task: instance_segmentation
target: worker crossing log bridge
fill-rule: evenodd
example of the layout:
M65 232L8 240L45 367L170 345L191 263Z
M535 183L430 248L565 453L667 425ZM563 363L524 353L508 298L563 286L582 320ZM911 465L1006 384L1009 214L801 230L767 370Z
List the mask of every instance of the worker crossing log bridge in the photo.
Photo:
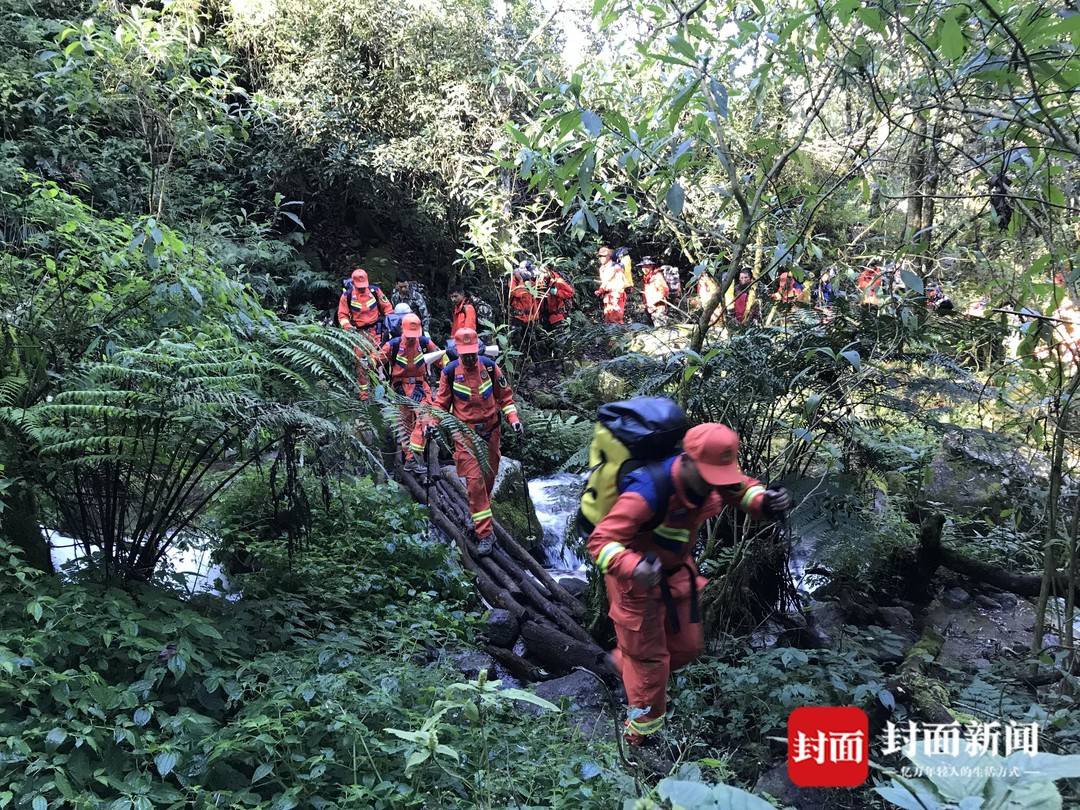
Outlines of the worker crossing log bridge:
M604 676L614 676L606 653L580 624L585 612L584 606L552 578L550 574L498 523L494 521L494 530L499 542L491 554L481 555L467 530L469 509L464 485L451 468L430 470L431 483L425 486L411 473L398 464L394 474L415 500L428 506L431 522L454 542L460 552L462 563L474 576L478 592L491 607L505 609L519 626L529 660L525 660L507 648L489 645L488 652L518 677L534 680L540 675L535 663L554 674L564 674L578 666Z

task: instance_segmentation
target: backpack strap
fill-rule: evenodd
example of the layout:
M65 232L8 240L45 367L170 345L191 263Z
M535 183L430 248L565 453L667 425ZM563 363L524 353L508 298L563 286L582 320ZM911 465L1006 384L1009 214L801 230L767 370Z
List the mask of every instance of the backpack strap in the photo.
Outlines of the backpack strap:
M650 477L658 497L658 507L652 519L643 526L644 530L653 531L665 521L669 499L675 491L669 474L667 474L666 463L661 461L646 465L646 471Z

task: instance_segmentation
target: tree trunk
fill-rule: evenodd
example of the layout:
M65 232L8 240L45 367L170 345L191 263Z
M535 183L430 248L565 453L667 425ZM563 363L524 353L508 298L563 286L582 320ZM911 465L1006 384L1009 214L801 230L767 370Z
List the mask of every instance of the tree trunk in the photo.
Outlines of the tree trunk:
M0 536L23 552L26 562L33 567L50 574L54 573L49 546L42 533L39 525L37 504L32 491L28 486L16 484L11 489L8 496L9 501L0 521Z

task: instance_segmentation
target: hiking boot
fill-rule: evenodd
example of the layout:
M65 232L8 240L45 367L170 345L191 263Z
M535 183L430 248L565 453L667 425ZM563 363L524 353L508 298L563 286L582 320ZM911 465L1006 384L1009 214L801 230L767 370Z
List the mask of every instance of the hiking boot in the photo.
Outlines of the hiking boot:
M477 548L478 556L486 556L490 555L494 547L495 539L493 534L489 533L479 538Z
M404 463L403 467L404 471L416 474L415 473L418 471L418 463L415 456L410 456Z

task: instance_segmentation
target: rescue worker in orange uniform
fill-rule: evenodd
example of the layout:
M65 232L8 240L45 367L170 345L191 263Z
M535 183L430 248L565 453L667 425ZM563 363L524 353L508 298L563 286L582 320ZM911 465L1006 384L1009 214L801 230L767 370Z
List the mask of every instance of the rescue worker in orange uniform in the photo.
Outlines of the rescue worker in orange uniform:
M777 302L783 304L793 304L804 300L804 285L796 279L792 273L788 271L782 271L779 275L777 283L777 288L771 297Z
M373 349L372 358L375 349L379 344L379 334L385 317L393 312L393 306L377 285L370 285L366 271L361 268L357 268L352 271L350 279L346 283L338 304L337 314L339 325L346 330L358 329L371 341ZM369 371L366 367L367 358L357 349L357 376L360 400L367 401L370 397Z
M643 296L646 309L654 326L663 326L667 324L669 319L668 303L669 287L665 276L652 257L646 256L639 263L643 279Z
M468 435L455 436L454 459L458 475L465 479L471 517L481 556L490 554L494 541L490 495L500 463L500 411L516 432L523 433L523 426L514 403L511 388L494 359L479 355L479 341L475 330L464 328L455 333L457 358L443 368L435 401L436 407L455 416L470 427L480 438L481 446L474 447ZM486 472L478 460L479 454L486 451L488 464Z
M542 303L541 314L546 325L551 329L566 321L574 294L574 288L563 276L551 267L547 267L543 271L538 285L544 296Z
M743 474L738 466L738 438L734 431L720 423L706 423L690 429L684 437L681 452L633 471L626 478L619 498L590 534L586 548L603 573L617 642L611 658L623 681L631 711L624 733L630 744L646 744L662 729L667 707L666 688L670 673L695 659L704 647L698 596L707 581L698 574L692 553L701 524L730 505L741 509L755 518L779 518L791 505L791 496L784 488L768 489L756 480Z
M394 391L418 403L432 403L432 393L426 377L427 371L424 354L442 351L423 331L422 321L417 315L409 313L402 319L401 337L394 337L383 346L379 355L381 365L390 370L390 384ZM423 458L426 442L426 429L430 421L418 418L415 408L403 404L399 409L403 439L402 443L405 459L405 469L423 475L427 473ZM431 363L437 369L442 369L443 357Z
M468 295L460 288L453 288L450 294L450 300L452 305L450 335L452 338L460 329L467 328L478 332L476 309Z
M883 272L880 266L874 264L864 268L856 280L856 284L861 294L860 305L879 306L883 278Z
M610 247L604 246L598 252L599 266L599 285L596 295L601 297L605 322L612 324L622 324L624 320L624 312L626 304L626 272L624 266L613 259L613 252Z
M537 293L537 273L531 261L524 261L512 272L509 283L509 306L512 318L512 327L518 338L534 323L539 320L541 301L541 297Z

